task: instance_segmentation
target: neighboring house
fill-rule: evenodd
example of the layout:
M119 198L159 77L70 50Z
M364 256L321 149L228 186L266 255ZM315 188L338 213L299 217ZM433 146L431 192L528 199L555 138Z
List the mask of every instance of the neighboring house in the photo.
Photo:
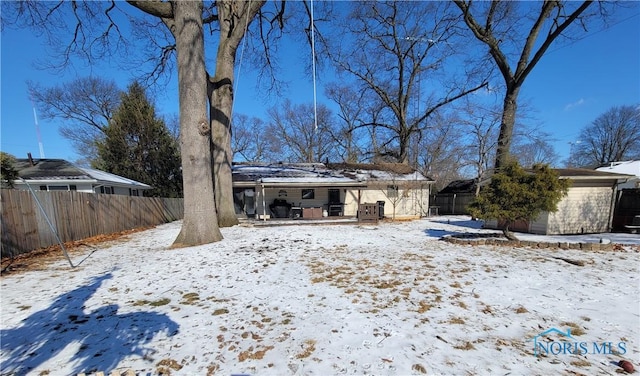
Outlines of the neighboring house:
M468 214L467 206L475 199L477 181L476 179L454 180L434 196L431 205L437 208L439 214L451 214L455 215Z
M296 163L258 164L241 163L233 165L233 186L236 211L239 216L253 217L262 219L275 218L314 218L347 216L356 217L359 203L377 203L384 216L391 218L417 218L427 214L431 185L435 182L407 165L386 163L376 164L346 164Z
M612 224L613 231L630 231L626 226L632 224L635 217L640 215L640 160L633 161L612 162L610 165L595 169L600 171L633 175L633 177L617 185L618 191L616 199L614 214Z
M600 171L613 173L633 175L635 176L618 185L618 189L635 188L640 188L640 160L636 160L634 161L630 161L612 162L610 165L597 168L596 167L596 171Z
M80 192L112 194L135 196L143 196L142 191L153 188L149 185L106 172L94 169L79 167L63 159L29 159L17 159L14 166L22 180L15 180L13 184L15 189L24 190L30 189L44 191L76 191Z
M618 184L623 183L634 176L584 169L556 169L559 173L561 179L568 179L572 182L567 194L560 202L556 212L543 212L539 217L532 221L524 221L516 223L511 229L515 231L548 235L594 233L610 232L612 228L613 212ZM495 220L485 221L485 227L492 228L498 228Z

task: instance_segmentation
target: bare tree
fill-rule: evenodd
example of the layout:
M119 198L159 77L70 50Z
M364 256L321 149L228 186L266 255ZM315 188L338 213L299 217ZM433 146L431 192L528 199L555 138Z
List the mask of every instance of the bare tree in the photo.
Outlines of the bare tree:
M273 135L267 129L267 125L262 119L255 117L251 117L241 114L235 114L233 124L232 144L234 155L239 156L246 161L255 162L265 162L270 159L273 141Z
M535 128L521 134L516 134L513 147L514 151L514 155L521 166L529 168L537 164L542 164L555 165L558 159L558 155L551 144L553 139L549 133L539 130L539 128Z
M465 159L464 166L471 169L472 175L476 181L476 196L479 192L479 182L488 177L494 172L492 163L495 159L495 155L497 147L498 133L502 114L501 107L479 101L466 101L465 105L460 107L458 111L458 123L466 134L464 151ZM514 135L514 158L523 166L530 167L536 164L553 164L557 159L557 155L551 145L551 137L548 133L540 131L539 127L531 125L534 120L532 116L527 116L527 108L523 106L517 125L519 130Z
M323 162L329 159L335 160L337 155L335 152L336 146L333 142L334 124L331 111L324 105L317 105L317 129L314 120L313 105L309 104L292 105L287 99L281 109L275 107L270 109L269 114L271 118L270 128L272 134L276 135L282 142L281 155L286 157L291 162Z
M499 109L493 107L467 101L465 106L461 109L459 119L461 127L465 130L468 136L466 140L465 164L471 166L476 183L476 195L478 195L480 186L479 182L486 177L491 168L491 162L494 158L497 144L497 137L500 120L500 113Z
M568 1L518 2L499 1L483 2L474 2L470 0L453 0L463 15L465 23L479 41L489 48L489 54L497 67L505 83L505 90L501 123L496 153L495 168L499 168L507 163L513 138L518 98L522 84L555 40L563 36L571 24L578 23L584 27L585 17L582 16L593 1L574 2ZM524 35L519 30L526 30Z
M439 190L447 186L450 182L461 178L460 171L464 161L465 153L464 134L463 130L457 123L455 115L439 111L432 116L430 130L426 132L418 139L416 139L417 150L415 150L416 165L423 174L435 180L435 189Z
M327 86L326 92L329 98L338 104L339 109L338 116L341 121L339 122L337 133L334 137L334 142L340 146L341 157L344 162L353 163L360 162L365 154L368 147L367 141L369 136L361 125L367 122L363 118L365 111L365 107L368 103L366 96L367 91L357 91L352 86L333 84Z
M470 72L461 80L457 80L454 74L448 71L450 65L444 64L465 49L455 46L456 25L460 17L449 10L449 4L441 2L389 2L360 2L355 4L353 10L335 29L336 35L332 40L342 46L325 45L325 53L335 64L340 71L356 79L361 89L375 95L384 106L384 110L376 121L361 126L385 128L391 137L379 146L382 156L387 156L398 162L408 163L411 138L425 129L427 120L438 109L486 85L483 79L474 82L475 74ZM429 95L423 95L428 83L435 83L427 91Z
M96 142L104 140L104 131L110 120L115 109L119 106L121 91L117 86L115 81L98 77L82 77L66 83L49 87L45 87L33 82L28 82L29 94L34 103L38 107L40 117L49 120L61 120L59 127L60 134L71 142L77 154L83 158L88 165L97 158Z
M612 162L640 158L640 105L634 106L617 106L610 109L598 117L581 131L579 138L580 142L575 145L572 149L571 159L580 166L591 167L598 167Z

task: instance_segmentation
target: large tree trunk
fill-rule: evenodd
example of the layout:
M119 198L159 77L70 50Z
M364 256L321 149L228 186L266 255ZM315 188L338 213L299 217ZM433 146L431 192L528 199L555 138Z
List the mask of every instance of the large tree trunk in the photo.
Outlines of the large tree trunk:
M408 126L405 124L403 124L398 136L399 142L399 148L397 160L398 163L409 164L409 150L411 137L412 133L409 131Z
M233 76L233 70L231 67L231 73L229 77L220 78L225 74L219 75L222 63L218 58L216 66L216 75L210 85L214 88L210 93L210 112L212 132L213 152L213 167L215 179L215 196L218 219L218 223L220 227L229 227L238 224L233 198L232 177L232 163L233 153L231 147L231 126L230 122L232 103L232 81L228 78Z
M191 246L215 242L222 239L218 224L211 166L211 130L207 115L207 79L204 55L204 37L201 11L202 3L198 1L174 2L174 26L172 31L176 41L179 97L180 135L184 190L184 218L182 228L172 247Z
M503 111L499 135L496 152L495 169L498 170L508 162L510 157L510 151L515 123L517 107L517 100L519 92L519 86L515 86L513 87L507 87L507 90L503 104Z
M210 106L210 118L212 131L213 153L213 164L215 180L215 198L218 212L218 222L220 227L228 227L238 224L233 198L232 177L232 167L233 153L231 145L231 122L233 102L233 90L234 68L237 48L245 33L246 28L266 1L243 2L218 0L217 4L220 32L220 37L216 60L216 67L214 76L208 80L208 91Z

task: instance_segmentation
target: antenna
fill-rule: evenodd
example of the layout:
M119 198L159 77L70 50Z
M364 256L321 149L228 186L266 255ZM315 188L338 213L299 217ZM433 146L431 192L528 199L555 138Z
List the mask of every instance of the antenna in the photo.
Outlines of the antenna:
M32 100L32 105L34 117L36 131L39 147L39 151L40 159L45 159L43 145L41 137L36 110Z
M313 91L314 113L314 129L317 133L318 128L317 111L317 100L316 77L316 64L315 60L316 58L315 51L315 37L314 14L314 7L313 0L310 1L311 21L311 36L312 58L312 64L313 86Z

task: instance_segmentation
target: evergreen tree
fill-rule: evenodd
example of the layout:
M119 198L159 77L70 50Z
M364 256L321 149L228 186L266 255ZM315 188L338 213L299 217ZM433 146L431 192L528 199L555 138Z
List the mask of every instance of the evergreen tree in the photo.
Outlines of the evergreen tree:
M19 178L19 175L17 171L14 166L16 162L16 160L14 156L10 154L0 151L0 187L5 188L13 188L13 181Z
M182 197L182 185L181 162L177 142L170 134L163 120L156 116L154 107L150 102L144 89L137 81L128 87L128 91L122 94L120 106L115 111L111 120L105 130L105 140L98 143L98 160L93 167L150 185L154 188L145 192L146 196L177 197Z
M570 183L567 179L560 180L558 172L543 164L535 164L531 170L525 170L515 161L511 161L492 176L489 186L483 187L473 203L468 208L472 216L485 219L495 219L501 224L504 235L509 239L518 240L509 229L512 224L519 220L533 220L544 211L555 212L560 201L566 194Z

